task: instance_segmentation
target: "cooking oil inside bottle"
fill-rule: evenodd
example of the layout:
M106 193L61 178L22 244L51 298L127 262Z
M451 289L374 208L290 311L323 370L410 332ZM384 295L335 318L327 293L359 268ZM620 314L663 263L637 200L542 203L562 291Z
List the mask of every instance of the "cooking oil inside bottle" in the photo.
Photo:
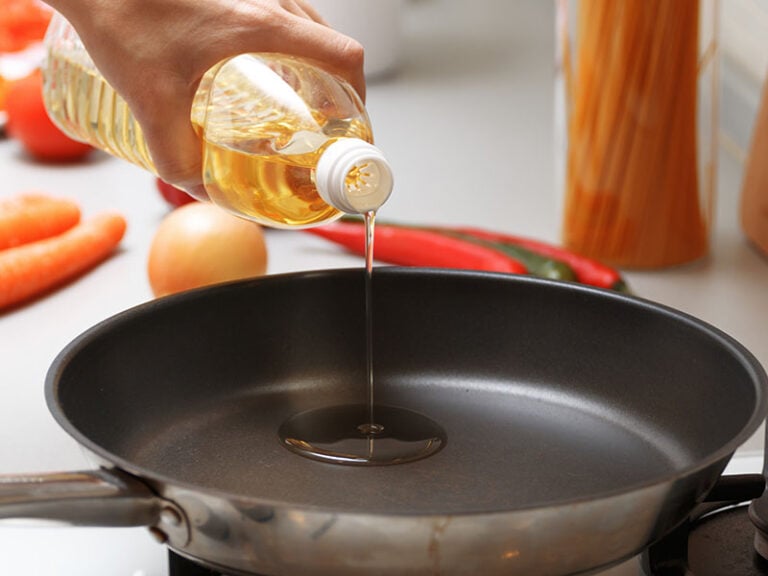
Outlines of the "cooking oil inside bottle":
M314 169L323 151L339 138L359 138L371 143L372 134L366 118L354 115L339 119L331 101L325 111L312 109L290 91L285 83L271 78L273 93L260 94L243 101L253 74L272 74L264 64L265 73L254 60L243 67L233 66L222 68L213 85L213 71L204 77L193 103L191 122L202 139L204 184L213 202L228 210L271 227L297 228L335 219L342 213L321 199L314 181ZM92 66L78 60L77 55L52 53L48 56L44 89L46 105L53 120L73 137L87 141L112 154L130 161L152 172L157 173L140 127L125 102ZM299 65L285 56L285 68Z
M54 122L70 135L84 141L95 140L95 144L107 152L126 159L154 173L154 167L140 127L133 117L127 105L93 68L82 61L85 57L72 59L49 53L43 93L49 114Z
M366 250L365 267L366 375L366 403L332 406L306 411L293 416L280 427L279 434L284 446L304 456L318 460L339 464L356 465L381 465L405 463L425 458L438 452L446 444L446 435L443 429L431 419L417 412L396 406L380 405L375 402L372 293L373 287L373 248L375 212L368 212L365 217ZM349 176L354 180L365 176L357 173Z
M277 223L293 228L330 220L340 215L340 211L323 201L319 195L313 179L314 169L325 145L321 149L299 154L279 154L265 155L254 153L260 145L259 141L238 142L239 150L214 144L204 138L204 182L209 196L214 203L236 213L244 214L253 219L273 226Z

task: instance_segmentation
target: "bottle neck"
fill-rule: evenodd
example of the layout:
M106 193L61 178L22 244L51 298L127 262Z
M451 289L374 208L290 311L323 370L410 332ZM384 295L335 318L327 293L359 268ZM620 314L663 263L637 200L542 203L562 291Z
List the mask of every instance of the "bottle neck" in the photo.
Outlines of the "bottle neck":
M316 168L316 183L319 194L326 203L344 212L351 214L362 214L379 209L386 201L390 195L393 187L393 176L389 165L381 151L370 143L358 138L342 138L332 143L322 154Z

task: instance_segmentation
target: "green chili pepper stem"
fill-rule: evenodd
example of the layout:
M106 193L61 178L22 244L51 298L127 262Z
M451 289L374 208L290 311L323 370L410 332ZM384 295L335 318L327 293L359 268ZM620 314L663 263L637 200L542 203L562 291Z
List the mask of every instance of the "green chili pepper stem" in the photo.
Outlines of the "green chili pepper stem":
M450 228L440 227L431 227L387 222L388 225L406 228L417 228L454 236L470 242L487 246L503 252L509 256L521 262L528 270L530 274L545 278L578 282L578 277L573 267L554 256L538 254L535 250L520 246L516 243L479 238L469 233L456 231ZM600 286L622 293L632 294L632 292L624 279L621 277L609 286L605 285ZM342 216L342 221L358 223L362 222L360 217L352 215Z
M569 281L575 281L575 275L572 269L568 265L558 261L538 255L533 252L517 246L505 243L482 240L474 237L470 235L443 230L439 232L481 245L498 250L519 261L528 269L529 273L535 276L556 280Z

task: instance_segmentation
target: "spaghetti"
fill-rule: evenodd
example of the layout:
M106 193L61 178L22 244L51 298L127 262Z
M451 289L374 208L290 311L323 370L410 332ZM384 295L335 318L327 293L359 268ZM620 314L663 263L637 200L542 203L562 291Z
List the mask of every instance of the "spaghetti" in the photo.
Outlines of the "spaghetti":
M704 255L708 248L709 205L701 202L697 152L697 101L699 73L699 0L580 0L577 24L578 48L575 55L575 71L565 70L569 104L564 229L564 243L572 250L624 267L651 268L683 263ZM564 54L564 63L570 68L571 55Z

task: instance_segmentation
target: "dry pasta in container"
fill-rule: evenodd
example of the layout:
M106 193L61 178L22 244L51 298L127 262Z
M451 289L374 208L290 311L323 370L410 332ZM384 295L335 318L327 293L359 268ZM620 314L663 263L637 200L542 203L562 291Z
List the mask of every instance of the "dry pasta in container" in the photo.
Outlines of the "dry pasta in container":
M562 242L570 249L625 268L660 268L694 261L708 254L716 187L718 62L717 37L719 1L715 0L561 0L557 6L557 77L558 183L562 206Z

